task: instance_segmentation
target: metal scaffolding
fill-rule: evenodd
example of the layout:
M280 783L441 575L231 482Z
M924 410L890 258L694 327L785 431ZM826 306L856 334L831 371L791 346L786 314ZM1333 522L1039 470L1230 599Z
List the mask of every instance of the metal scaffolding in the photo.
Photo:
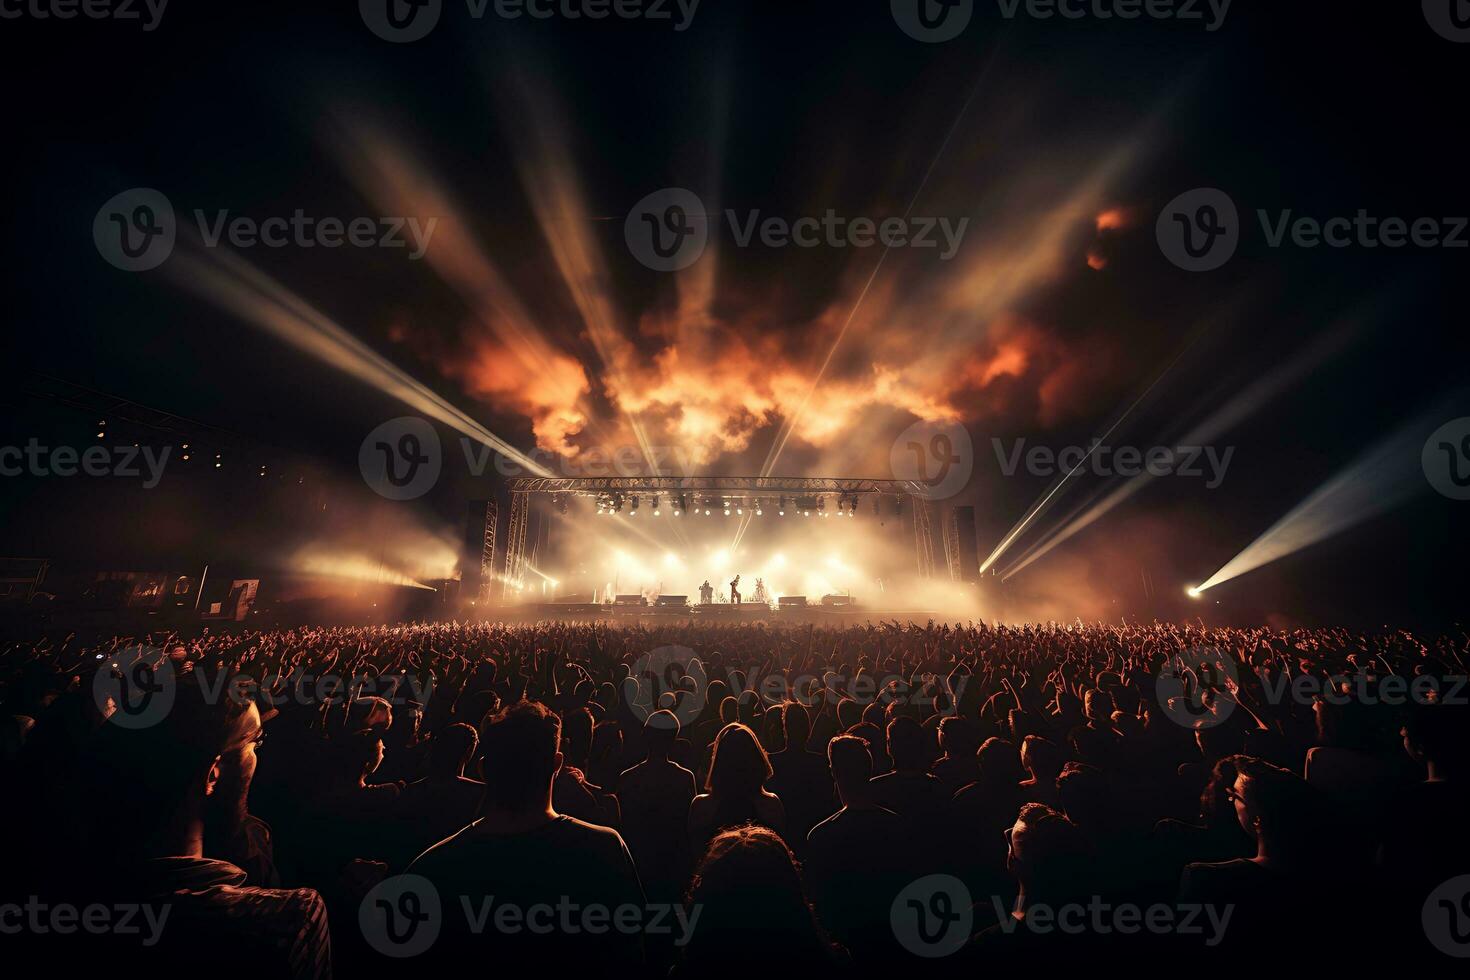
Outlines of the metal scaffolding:
M525 539L529 521L530 495L525 492L512 492L511 508L506 543L502 597L508 600L522 589L525 569Z
M484 525L480 563L479 601L487 601L490 597L492 584L494 580L495 549L498 518L498 506L495 500L487 500L485 507Z

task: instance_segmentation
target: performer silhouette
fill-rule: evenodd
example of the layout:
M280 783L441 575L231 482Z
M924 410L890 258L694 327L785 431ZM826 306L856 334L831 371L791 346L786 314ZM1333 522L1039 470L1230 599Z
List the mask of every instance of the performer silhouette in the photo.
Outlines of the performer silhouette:
M741 601L741 597L738 589L738 585L741 577L737 574L730 584L730 600L732 604L739 605Z
M706 579L699 589L700 594L701 604L711 604L713 600L713 588Z

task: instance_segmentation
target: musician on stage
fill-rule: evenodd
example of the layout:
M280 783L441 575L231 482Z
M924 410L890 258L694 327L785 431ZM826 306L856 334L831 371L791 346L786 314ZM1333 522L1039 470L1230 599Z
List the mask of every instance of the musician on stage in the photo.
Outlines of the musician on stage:
M699 589L701 604L712 604L713 600L713 588L706 579Z
M732 604L739 605L741 601L741 597L738 589L738 585L741 577L737 574L730 584L730 600Z

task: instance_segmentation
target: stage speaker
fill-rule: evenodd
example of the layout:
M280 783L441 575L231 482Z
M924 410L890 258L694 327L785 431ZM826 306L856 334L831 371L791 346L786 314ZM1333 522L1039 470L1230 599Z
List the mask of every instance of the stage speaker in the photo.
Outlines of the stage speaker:
M641 606L647 604L644 596L640 594L623 594L615 596L615 605L622 606Z
M822 597L821 605L831 607L842 606L849 606L853 604L853 600L850 595L836 594L829 594Z
M688 605L688 595L680 595L662 594L657 599L655 605L659 607L684 607Z
M780 608L805 607L808 605L806 596L783 596L778 599L778 604Z

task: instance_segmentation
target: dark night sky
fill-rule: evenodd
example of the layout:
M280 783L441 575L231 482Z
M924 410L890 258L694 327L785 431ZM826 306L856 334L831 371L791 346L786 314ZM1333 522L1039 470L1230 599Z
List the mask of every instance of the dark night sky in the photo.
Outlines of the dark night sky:
M917 208L975 215L976 236L1023 226L1031 189L1087 171L1099 150L1133 137L1141 148L1103 192L1133 220L1104 241L1106 270L1086 269L1087 234L1069 236L1066 268L1006 303L1006 314L1042 325L1070 362L1099 366L1070 412L1042 421L1031 391L956 396L979 446L992 436L1068 443L1096 434L1185 347L1189 351L1136 421L1131 440L1152 445L1345 320L1360 323L1351 344L1232 431L1236 465L1221 490L1154 486L1063 548L1106 555L1146 532L1157 580L1196 581L1223 563L1364 447L1423 412L1462 415L1467 344L1458 292L1470 250L1268 249L1252 216L1256 207L1308 215L1452 216L1470 214L1456 98L1470 75L1470 46L1445 42L1427 27L1416 4L1236 1L1221 31L1170 22L1007 22L983 2L963 37L939 46L916 43L896 29L886 2L705 0L685 33L663 23L470 20L452 0L437 31L419 44L389 45L366 31L352 2L311 5L172 0L156 32L111 22L0 21L11 203L5 405L0 444L94 442L95 417L27 394L38 371L229 430L200 444L229 446L229 470L173 472L155 492L118 480L0 479L0 552L133 567L245 556L317 529L377 520L355 464L364 433L403 410L389 397L314 361L156 273L125 274L99 259L89 229L101 202L129 186L160 188L179 210L228 208L239 214L383 214L348 177L332 141L337 121L373 117L435 172L549 338L589 369L592 403L610 415L593 351L517 173L523 135L553 120L564 133L589 220L607 258L606 294L627 323L670 305L668 281L637 266L621 243L622 216L639 197L667 184L718 190L721 204L776 214L901 213L971 92L975 93ZM1235 617L1443 623L1458 620L1469 509L1425 489L1411 501L1332 540L1220 588ZM375 249L254 249L247 258L515 445L534 444L526 415L474 394L443 368L465 336L466 305L427 265ZM821 249L799 254L729 249L720 254L720 322L769 341L793 364L811 364L813 322L871 257ZM1167 264L1154 242L1153 219L1175 194L1200 185L1226 189L1252 225L1234 261L1215 273L1190 275ZM970 493L979 506L982 556L1046 487L1045 479L999 479L982 444ZM450 527L479 486L460 473L415 505L416 520ZM763 427L745 448L721 455L710 466L732 473L758 468L775 430ZM795 476L833 463L829 446L796 446L780 470ZM895 260L879 289L920 290L923 268ZM843 348L838 376L858 376L871 345ZM917 344L936 343L917 319L890 325ZM648 357L659 339L630 328L633 347ZM1095 488L1087 487L1050 516L1057 520Z

